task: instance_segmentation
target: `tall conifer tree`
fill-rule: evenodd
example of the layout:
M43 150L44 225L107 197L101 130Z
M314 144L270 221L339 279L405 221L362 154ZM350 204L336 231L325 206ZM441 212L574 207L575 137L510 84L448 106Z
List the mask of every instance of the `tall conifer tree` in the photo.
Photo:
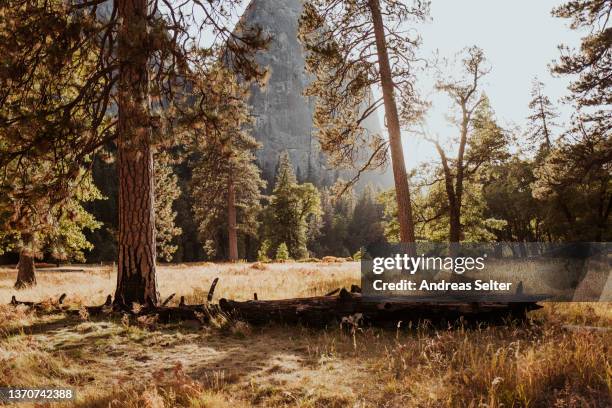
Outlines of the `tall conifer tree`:
M427 17L429 3L420 1L407 3L393 0L314 0L305 2L304 12L300 21L300 37L308 53L306 61L308 70L316 77L307 90L307 95L316 97L315 122L323 150L330 154L335 164L358 168L358 174L367 169L381 166L387 159L387 150L390 150L395 186L401 241L406 242L415 242L410 193L403 152L397 97L401 100L400 105L405 107L406 114L412 121L419 110L416 95L412 85L414 80L415 50L421 40L417 37L410 37L405 27L413 21L421 21ZM369 135L362 126L363 121L383 106L389 138L387 142L379 135ZM370 90L374 85L382 91L382 98L374 98Z
M287 246L290 256L295 259L301 259L308 256L307 241L308 223L311 218L321 213L320 195L315 186L309 183L298 184L288 153L284 152L280 155L274 187L269 204L264 215L264 223L265 235L271 243L273 252L283 243Z
M202 242L213 241L216 247L226 248L227 260L237 261L239 257L238 234L245 236L255 236L259 225L257 218L261 210L262 192L265 187L254 153L260 144L248 133L251 122L250 110L246 104L247 95L246 88L242 85L225 69L216 68L210 73L209 84L224 91L219 93L211 110L215 115L201 131L202 135L194 141L194 155L191 186L194 213L199 224L199 230ZM227 237L227 243L219 242L219 236Z

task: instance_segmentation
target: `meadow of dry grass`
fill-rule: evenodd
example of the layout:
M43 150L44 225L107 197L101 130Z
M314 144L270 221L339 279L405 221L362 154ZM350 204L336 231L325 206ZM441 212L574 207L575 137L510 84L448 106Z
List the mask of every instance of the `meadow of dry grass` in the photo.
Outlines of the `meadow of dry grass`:
M335 326L322 329L282 326L251 327L239 321L215 321L210 327L188 322L165 325L121 319L95 320L57 315L36 315L23 307L0 306L0 386L74 386L78 400L56 406L90 407L428 407L612 407L612 304L550 304L532 315L532 321L521 325L510 323L505 327L436 328L426 323L403 322L396 331L365 327L348 333ZM162 297L175 293L193 303L202 302L213 278L221 278L214 296L249 300L256 291L260 299L315 295L359 281L358 263L309 264L267 264L260 270L249 264L221 265L214 264L161 266L158 279ZM111 267L88 267L82 272L38 274L38 287L17 293L20 299L41 300L67 293L67 301L75 304L100 304L113 290L115 277ZM0 268L0 305L10 302L15 271Z

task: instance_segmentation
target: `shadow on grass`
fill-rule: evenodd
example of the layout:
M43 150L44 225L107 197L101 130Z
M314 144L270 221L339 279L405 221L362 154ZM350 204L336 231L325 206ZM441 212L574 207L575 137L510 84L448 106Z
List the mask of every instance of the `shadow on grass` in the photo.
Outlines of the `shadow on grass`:
M75 316L69 316L65 315L61 318L42 322L36 322L32 324L18 327L13 327L9 329L0 328L0 335L7 337L11 337L21 335L23 334L28 335L51 334L55 333L63 329L71 328L80 324L82 320Z

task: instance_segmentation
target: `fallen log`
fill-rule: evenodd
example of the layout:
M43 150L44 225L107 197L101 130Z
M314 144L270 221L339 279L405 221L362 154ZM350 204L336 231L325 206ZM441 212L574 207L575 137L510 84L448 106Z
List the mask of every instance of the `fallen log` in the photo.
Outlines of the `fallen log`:
M171 321L192 320L198 320L202 323L210 322L210 318L220 312L216 305L199 304L197 305L187 305L183 296L181 296L179 307L166 306L164 301L161 306L146 306L141 308L137 311L118 308L113 304L111 295L108 295L104 304L97 306L85 306L84 309L89 317L111 316L112 315L118 316L127 315L132 317L136 317L157 315L159 323L167 323ZM66 313L74 315L80 315L82 311L78 310L67 310Z
M501 323L509 319L525 319L527 312L541 308L533 300L522 302L457 302L419 301L397 298L366 298L357 292L351 293L342 288L338 296L325 296L276 300L261 300L235 301L222 298L219 302L219 309L223 312L252 324L265 324L271 322L279 322L293 324L298 323L315 326L320 326L342 321L343 317L360 314L365 324L383 325L391 323L426 320L451 322L461 320Z
M536 302L545 298L516 294L506 299L497 297L494 301L470 301L465 299L452 301L436 298L415 300L414 298L375 298L362 296L360 288L353 284L350 292L345 289L335 290L324 296L275 300L258 300L256 292L252 301L237 301L220 298L218 305L210 304L219 278L215 278L207 295L207 304L187 305L184 296L180 297L179 305L175 307L166 306L175 294L170 295L160 306L146 305L136 310L120 310L114 306L110 294L103 305L83 307L89 316L120 314L127 314L132 316L157 315L161 323L177 320L197 320L204 324L220 314L236 318L255 325L274 322L315 326L323 326L333 323L339 323L352 316L359 316L359 321L371 325L396 325L400 321L404 322L429 320L435 322L476 321L480 322L503 323L511 319L525 319L529 311L541 308ZM52 308L58 312L62 311L71 314L80 314L82 310L69 310L63 303L66 296L62 295L57 302L31 302L19 301L13 296L10 304L14 306L23 305L40 310L48 310Z
M336 294L340 291L340 288L337 288L325 294L325 296L332 296ZM257 300L256 298L255 300Z
M56 302L50 300L46 300L41 302L23 301L18 301L14 295L11 298L10 305L15 306L23 305L38 310L45 310L55 308L53 309L64 310L63 303L66 297L65 293L60 296Z
M162 302L162 306L166 306L175 296L176 294L174 293L169 296Z
M91 306L85 307L85 309L88 313L90 316L94 316L102 314L110 314L111 311L112 313L113 306L112 299L111 295L107 295L107 297L104 304L97 306ZM75 313L79 313L78 309Z
M23 305L30 307L36 305L36 302L26 301L19 301L15 298L17 297L13 295L11 299L11 300L10 304L14 306Z

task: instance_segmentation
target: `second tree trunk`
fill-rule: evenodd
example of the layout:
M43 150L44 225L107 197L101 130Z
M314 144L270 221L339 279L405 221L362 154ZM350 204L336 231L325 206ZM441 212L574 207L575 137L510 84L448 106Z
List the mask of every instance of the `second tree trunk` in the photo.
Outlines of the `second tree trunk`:
M392 166L395 184L396 199L398 208L398 220L400 227L400 241L406 243L415 243L414 225L411 206L411 200L401 138L401 133L398 112L394 96L394 87L385 37L385 32L380 7L379 0L369 0L369 5L371 12L375 35L381 81L390 145Z
M15 289L22 289L36 285L35 268L34 258L28 249L22 249L20 252L18 267L18 271L17 278L15 285Z

